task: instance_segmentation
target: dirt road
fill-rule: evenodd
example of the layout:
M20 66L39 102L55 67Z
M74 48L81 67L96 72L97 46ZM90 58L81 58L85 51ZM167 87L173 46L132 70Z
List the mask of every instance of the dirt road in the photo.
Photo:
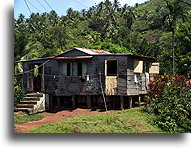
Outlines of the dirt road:
M14 132L17 133L25 133L31 129L42 125L56 122L67 119L68 118L74 117L74 116L91 115L101 114L105 114L107 112L91 111L87 109L76 109L72 111L67 110L63 111L62 111L55 113L51 113L45 112L40 114L45 116L46 117L42 119L37 121L31 121L26 123L20 124L15 124L15 127ZM108 111L111 112L116 112L114 111Z

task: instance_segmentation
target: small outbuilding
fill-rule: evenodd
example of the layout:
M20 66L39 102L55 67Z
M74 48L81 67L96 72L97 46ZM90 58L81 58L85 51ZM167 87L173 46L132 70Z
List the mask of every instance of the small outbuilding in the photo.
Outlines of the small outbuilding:
M97 108L103 108L105 102L108 109L119 109L130 108L141 102L141 97L147 93L147 85L149 80L152 76L152 74L159 74L159 63L155 63L155 59L151 57L141 56L129 54L115 54L105 51L92 49L74 48L54 57L50 57L27 61L21 61L23 64L23 87L26 95L17 107L16 110L26 110L32 113L57 108L70 109L74 109L79 107L92 109Z

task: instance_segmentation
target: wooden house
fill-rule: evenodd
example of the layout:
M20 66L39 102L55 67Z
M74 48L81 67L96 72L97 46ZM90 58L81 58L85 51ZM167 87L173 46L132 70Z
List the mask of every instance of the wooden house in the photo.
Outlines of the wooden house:
M128 54L112 54L106 51L91 49L74 48L54 57L50 57L27 61L23 61L23 68L24 72L23 77L23 85L26 95L17 107L16 110L27 110L32 113L46 110L54 108L66 108L74 109L78 107L91 108L102 108L104 105L104 97L106 102L107 108L116 109L130 108L135 105L135 102L140 102L141 97L147 93L146 88L149 80L152 74L159 74L159 64L155 62L155 58Z

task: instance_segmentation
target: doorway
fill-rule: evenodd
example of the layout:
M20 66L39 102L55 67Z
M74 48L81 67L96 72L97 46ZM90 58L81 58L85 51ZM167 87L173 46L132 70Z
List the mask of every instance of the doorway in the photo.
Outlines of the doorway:
M34 77L33 82L34 88L32 89L36 92L40 92L44 91L44 66L39 66L42 64L35 64L34 67Z
M106 95L117 95L117 82L118 68L118 64L117 60L105 60L105 69L106 81L105 79L106 83L105 81L106 87Z
M44 66L39 66L42 64L32 64L31 66L30 64L30 69L34 69L33 71L28 74L27 88L28 92L43 92L44 90Z

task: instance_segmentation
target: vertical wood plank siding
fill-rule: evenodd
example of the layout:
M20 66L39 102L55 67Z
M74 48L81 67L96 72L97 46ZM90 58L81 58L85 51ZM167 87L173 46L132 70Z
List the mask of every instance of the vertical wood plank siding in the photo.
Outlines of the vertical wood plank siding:
M117 78L117 91L116 95L121 96L126 96L137 95L146 93L145 82L145 74L141 73L137 73L136 75L138 83L135 83L135 75L133 71L134 69L134 58L126 55L119 55L121 56L113 55L96 55L89 59L80 59L79 61L88 65L82 64L82 67L85 67L87 70L82 70L82 76L67 76L66 62L69 62L73 60L58 60L52 59L44 65L44 92L56 96L61 96L84 95L101 95L99 73L101 73L101 82L105 93L105 60L117 60L118 65L117 73L118 71ZM24 71L30 70L29 66L36 63L42 63L46 60L40 60L38 61L24 62L23 67L24 65ZM73 51L58 56L71 56L88 55L84 53L79 51ZM23 74L23 86L27 92L27 81L30 74ZM89 81L87 81L87 77L89 77ZM86 76L86 71L88 72Z

